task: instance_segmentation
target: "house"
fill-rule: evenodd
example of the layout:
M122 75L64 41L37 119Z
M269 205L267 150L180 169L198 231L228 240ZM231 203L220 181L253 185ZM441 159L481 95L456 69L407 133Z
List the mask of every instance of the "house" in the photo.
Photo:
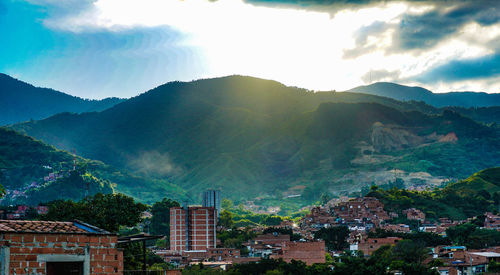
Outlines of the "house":
M415 208L411 208L409 209L403 210L402 213L406 216L408 220L415 220L424 221L425 219L425 214L420 210Z
M254 257L269 258L270 255L278 253L281 249L284 242L290 241L290 235L284 234L285 235L275 234L264 234L258 236L253 240L243 244L246 245L249 252L249 257Z
M439 250L439 256L438 258L444 262L446 268L443 267L438 269L439 274L450 275L481 274L487 272L488 265L491 261L500 262L500 253L488 250L474 251L468 251L463 247L444 247Z
M287 241L282 244L281 251L273 255L269 258L278 259L282 259L286 262L291 262L291 260L301 261L306 263L307 265L311 265L317 263L325 263L325 241L303 242L297 242Z
M385 245L394 245L400 241L402 240L402 238L396 237L387 237L385 238L368 238L358 244L358 250L363 252L365 256L366 255L370 255L381 247Z
M484 228L500 230L500 216L492 214L491 212L486 212L485 215Z
M60 274L77 275L104 274L108 275L123 274L123 252L117 249L117 236L111 233L88 224L78 221L69 222L47 221L4 220L0 220L0 256L0 275L19 274L55 275Z

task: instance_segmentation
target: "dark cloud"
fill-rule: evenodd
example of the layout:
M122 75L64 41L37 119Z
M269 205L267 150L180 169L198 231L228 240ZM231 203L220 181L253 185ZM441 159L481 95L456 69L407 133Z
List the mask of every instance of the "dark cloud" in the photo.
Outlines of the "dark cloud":
M398 79L401 73L400 71L375 70L371 70L361 77L361 80L365 83L370 83L382 81L382 80L391 81Z
M456 2L451 8L446 5L439 5L433 10L420 15L414 15L408 14L404 15L393 37L393 46L390 50L396 52L414 50L422 50L430 48L434 46L444 39L458 32L467 23L475 22L481 25L486 26L500 22L500 1L486 1ZM444 9L447 7L451 9Z
M484 0L477 1L440 1L436 2L420 1L420 3L434 4L435 8L422 14L404 14L399 24L393 24L377 21L370 25L359 29L355 34L356 47L344 52L344 58L354 58L370 52L376 49L376 45L367 45L367 37L380 35L389 29L393 29L392 46L384 51L387 53L416 52L426 50L435 46L441 41L458 33L463 26L471 22L475 22L483 26L488 26L500 22L500 1Z
M494 54L477 58L462 60L454 60L450 62L433 68L412 79L424 83L433 83L439 81L450 81L452 82L457 81L488 78L498 76L500 76L500 53Z

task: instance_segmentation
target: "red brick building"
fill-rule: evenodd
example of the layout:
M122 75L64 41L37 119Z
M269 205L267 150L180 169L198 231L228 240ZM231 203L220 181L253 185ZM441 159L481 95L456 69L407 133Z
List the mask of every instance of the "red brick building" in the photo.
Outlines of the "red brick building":
M333 208L334 215L342 219L347 222L360 221L370 221L376 224L380 223L382 221L390 219L388 213L384 209L384 204L377 199L373 197L364 197L362 198L356 198L346 202L341 203Z
M396 237L388 237L384 238L367 238L364 242L360 242L358 245L358 250L362 251L365 255L370 255L381 247L385 245L394 245L398 242L402 240L402 238Z
M420 210L415 208L411 208L409 209L403 210L402 213L406 215L408 220L417 220L424 221L425 219L425 214Z
M189 206L191 207L174 207L170 209L170 249L177 251L205 250L216 247L216 240L217 212L215 208L209 207Z
M69 275L112 274L123 274L123 253L117 249L117 236L101 229L78 221L72 222L33 221L13 220L0 220L0 274L23 274L52 275L65 274Z
M287 262L290 262L292 259L305 262L308 266L317 263L325 263L325 241L305 242L297 242L287 241L282 243L281 251L279 254L271 255L270 258L278 259L282 259Z
M484 227L489 229L493 229L500 230L500 216L494 214L489 212L486 212L485 215L486 216L485 218Z

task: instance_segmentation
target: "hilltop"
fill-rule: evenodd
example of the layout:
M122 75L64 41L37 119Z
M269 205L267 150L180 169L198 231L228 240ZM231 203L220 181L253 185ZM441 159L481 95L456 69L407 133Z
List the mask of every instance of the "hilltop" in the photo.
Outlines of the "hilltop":
M242 200L264 195L279 198L291 194L302 194L304 200L313 200L322 193L338 193L356 190L375 181L386 182L394 177L393 171L403 171L410 185L437 185L451 179L462 178L484 168L500 165L500 146L498 128L479 123L452 110L440 110L428 105L416 102L402 102L383 97L353 93L315 92L286 86L274 81L240 76L232 76L189 82L170 82L101 112L78 114L61 113L47 119L15 125L14 128L62 149L69 150L75 148L83 157L98 160L124 171L150 179L147 184L135 188L147 187L142 196L158 187L158 181L170 182L193 198L205 188L219 188L227 192L227 197ZM359 180L362 173L377 173L371 179ZM308 196L310 189L316 191Z
M11 77L5 74L0 74L0 125L6 125L25 121L42 119L63 112L69 112L76 113L101 111L113 106L125 100L124 99L114 98L108 98L101 100L88 100L66 94L52 89L35 87L34 86Z
M413 87L387 82L378 82L369 85L356 87L347 91L348 92L361 93L382 96L404 101L422 101L437 108L451 106L468 108L475 107L485 107L500 106L500 94L490 94L482 92L460 92L434 93L426 89L419 87Z
M58 199L66 199L81 200L86 194L91 195L99 192L104 193L123 192L148 203L155 202L150 195L153 191L179 199L185 198L182 191L165 181L155 180L155 187L150 187L146 192L144 186L151 184L151 180L122 171L98 161L83 158L55 148L42 142L4 127L0 127L0 182L8 191L7 196L3 199L2 204L23 203L32 205ZM72 170L74 157L76 161L76 169Z

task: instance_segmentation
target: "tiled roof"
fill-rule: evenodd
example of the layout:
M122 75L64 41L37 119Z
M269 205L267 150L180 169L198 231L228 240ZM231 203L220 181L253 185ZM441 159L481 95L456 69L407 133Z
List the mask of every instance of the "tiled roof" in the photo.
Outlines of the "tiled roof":
M14 232L37 233L93 233L108 234L110 233L103 230L78 221L72 222L50 221L39 221L17 220L0 220L0 232Z

